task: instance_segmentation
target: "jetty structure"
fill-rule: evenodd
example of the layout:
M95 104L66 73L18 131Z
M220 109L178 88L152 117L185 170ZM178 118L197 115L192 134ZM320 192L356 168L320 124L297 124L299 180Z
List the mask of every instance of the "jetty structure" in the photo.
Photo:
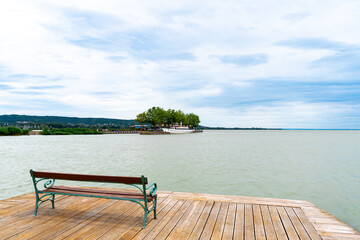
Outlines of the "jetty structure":
M146 228L142 230L143 211L140 206L133 202L105 199L69 196L57 196L55 209L51 209L51 203L47 202L42 205L37 216L33 216L35 193L29 193L0 201L0 239L159 239L257 239L284 239L341 240L360 239L360 233L319 208L307 201L249 197L159 191L158 196L158 208L157 219L153 219L152 213L148 218Z

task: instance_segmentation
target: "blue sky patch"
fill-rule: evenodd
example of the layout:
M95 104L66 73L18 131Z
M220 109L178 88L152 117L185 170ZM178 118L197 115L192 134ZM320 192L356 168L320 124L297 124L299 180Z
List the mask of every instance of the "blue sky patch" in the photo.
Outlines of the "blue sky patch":
M360 52L340 52L342 53L337 53L333 55L324 57L320 59L313 62L312 62L311 66L314 67L326 67L336 72L349 73L349 72L355 74L358 78L359 81L360 79Z
M120 62L126 59L126 57L122 56L121 56L111 55L113 56L109 56L105 58L113 62Z
M218 59L224 63L229 63L234 64L240 66L253 66L266 63L267 61L268 63L268 56L265 54L252 54L248 55L231 55L217 56Z
M308 16L309 16L309 14L304 12L301 12L297 13L291 13L287 14L282 18L293 23L295 23L304 19Z
M0 84L0 90L7 90L12 89L14 88L9 85L5 84Z
M37 90L50 89L60 89L65 87L61 85L49 85L47 86L35 86L27 87L27 89Z
M25 74L20 73L18 74L13 74L8 76L11 78L17 78L21 79L26 78L45 78L47 77L43 75L39 75Z
M337 51L341 52L358 51L360 50L360 47L356 45L349 44L342 42L333 41L323 38L298 38L296 39L292 39L288 40L280 41L276 43L277 45L290 47L304 49L324 49Z
M63 8L62 11L63 15L66 20L71 22L74 25L79 28L85 29L92 28L102 29L107 28L111 26L118 25L122 24L122 21L118 18L112 15L108 14L106 14L94 11L83 10L76 8Z

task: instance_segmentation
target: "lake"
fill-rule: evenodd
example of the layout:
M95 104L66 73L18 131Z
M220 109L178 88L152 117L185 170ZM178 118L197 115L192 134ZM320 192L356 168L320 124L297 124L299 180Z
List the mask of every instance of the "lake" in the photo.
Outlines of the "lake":
M29 173L30 168L36 170L91 174L135 176L146 175L150 182L156 181L160 190L250 196L307 200L315 204L359 231L360 225L360 131L309 131L305 130L293 131L213 131L209 130L202 133L179 135L159 135L145 136L134 134L125 135L29 136L0 137L0 199L6 198L34 191ZM98 186L117 187L111 184L90 184ZM71 185L82 185L76 182Z

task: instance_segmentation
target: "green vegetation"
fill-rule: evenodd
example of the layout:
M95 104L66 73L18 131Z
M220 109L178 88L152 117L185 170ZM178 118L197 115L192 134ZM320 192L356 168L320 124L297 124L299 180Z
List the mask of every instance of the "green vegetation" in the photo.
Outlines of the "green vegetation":
M136 124L137 123L133 120L112 119L108 118L86 118L70 117L48 116L41 116L19 115L14 115L0 115L0 125L7 126L16 126L21 128L36 129L43 129L47 126L50 128L81 128L104 129L124 129Z
M55 128L50 129L47 127L43 129L44 130L40 133L43 135L72 135L77 134L81 135L86 134L101 134L104 132L100 132L92 129L84 128L61 128L63 129Z
M23 135L27 135L29 134L29 130L27 129L23 130L19 128L11 126L7 127L0 127L0 136L10 136Z
M180 110L172 110L174 109L165 110L159 107L153 107L144 112L139 114L135 120L129 120L102 118L84 118L70 117L48 116L12 115L0 115L0 126L13 126L22 129L48 129L43 134L52 134L56 132L56 134L95 134L93 130L106 129L112 131L131 130L131 127L138 124L143 125L151 125L154 127L158 125L166 126L170 126L181 123L190 127L198 127L200 122L199 117L193 113L187 114L184 113ZM8 135L7 130L1 130L0 135ZM72 131L63 129L88 129L86 130L74 130ZM23 130L25 135L28 130L27 130Z
M196 127L199 125L200 121L199 116L196 115L192 113L188 114L183 113L181 110L175 110L171 109L165 110L163 108L157 107L154 107L150 108L145 112L138 114L135 120L136 121L140 124L142 125L146 123L148 123L154 128L158 125L167 126L171 126L175 124L179 124L182 123L183 125L187 125L190 127Z
M191 126L197 127L199 125L200 121L199 116L192 113L188 114L186 114L187 122L188 125Z

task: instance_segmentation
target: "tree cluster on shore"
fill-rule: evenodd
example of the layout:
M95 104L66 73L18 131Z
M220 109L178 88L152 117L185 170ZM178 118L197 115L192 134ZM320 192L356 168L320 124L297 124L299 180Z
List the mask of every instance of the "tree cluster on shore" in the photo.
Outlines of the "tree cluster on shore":
M50 129L47 127L40 133L43 135L73 135L82 134L80 135L87 134L100 134L104 133L93 129L83 128L64 128L58 129L60 128L54 128Z
M137 115L135 121L142 125L148 123L154 128L159 125L162 126L173 126L174 124L178 124L187 125L191 128L195 128L199 125L200 121L199 116L193 113L185 114L183 111L179 110L170 109L166 110L160 107L153 107L144 112Z
M11 126L7 127L0 127L0 136L10 136L25 135L29 135L29 130L27 129L23 129L23 130L19 128Z

